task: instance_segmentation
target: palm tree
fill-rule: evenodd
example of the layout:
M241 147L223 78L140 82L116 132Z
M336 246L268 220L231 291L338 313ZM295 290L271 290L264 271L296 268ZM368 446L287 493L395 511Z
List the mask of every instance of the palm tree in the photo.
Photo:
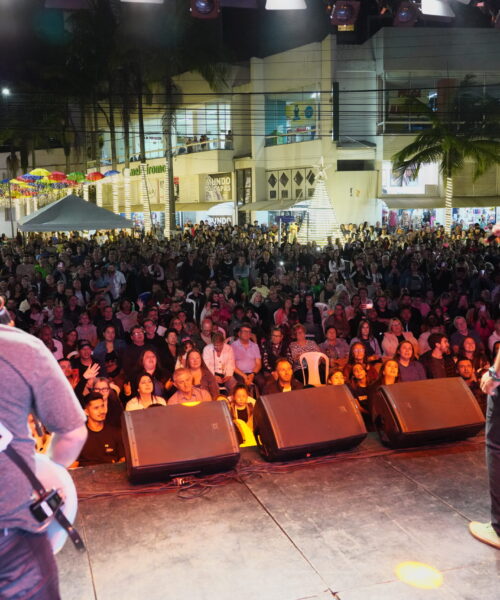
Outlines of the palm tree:
M393 169L401 182L404 175L416 179L423 164L439 163L440 172L445 182L445 229L447 233L451 232L453 189L453 177L463 168L466 161L472 161L474 165L473 179L475 180L493 166L500 164L500 102L492 97L481 98L473 94L475 86L471 83L473 78L469 76L446 97L442 109L436 112L423 102L413 98L408 100L407 105L410 111L420 117L424 116L430 125L416 136L414 140L392 157Z
M162 59L159 63L160 70L158 76L163 83L164 97L164 112L162 118L165 158L165 234L168 238L175 227L175 206L172 146L172 137L175 125L175 114L183 101L181 90L174 80L175 75L190 71L199 73L214 91L225 86L228 56L220 41L220 37L216 22L211 29L207 29L207 23L203 23L191 18L182 3L177 3L175 14L169 7L169 12L164 14L162 30L168 32L165 37L169 42L162 46Z

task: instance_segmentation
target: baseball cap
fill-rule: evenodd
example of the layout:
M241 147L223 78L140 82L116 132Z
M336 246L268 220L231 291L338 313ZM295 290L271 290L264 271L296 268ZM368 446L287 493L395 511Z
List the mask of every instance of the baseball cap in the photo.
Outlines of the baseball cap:
M91 348L93 348L92 347L91 343L87 340L85 339L81 339L83 340L79 340L78 345L78 349L80 350L83 348L87 346Z

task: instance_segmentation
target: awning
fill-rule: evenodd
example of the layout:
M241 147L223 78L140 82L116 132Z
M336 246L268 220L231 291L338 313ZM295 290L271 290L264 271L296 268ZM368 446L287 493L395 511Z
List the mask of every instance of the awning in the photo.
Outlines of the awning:
M229 203L227 200L223 202L198 202L182 203L180 202L176 203L175 208L176 212L186 212L207 211L212 208L219 205Z
M453 197L453 206L462 208L463 207L493 207L500 206L500 196L492 196L476 197L467 196L463 197Z
M266 200L260 201L253 203L244 205L239 207L239 211L245 212L250 211L271 211L288 210L296 204L301 205L305 204L306 200L289 199L287 200Z
M263 211L270 210L270 205L272 207L273 201L266 200L262 200L254 203L250 203L240 206L238 210L243 212L256 211Z
M379 198L385 202L390 209L417 209L415 208L425 209L444 208L446 200L442 197L425 197L427 196L414 197L408 196L386 197ZM500 196L463 196L453 198L453 207L459 208L472 207L491 207L500 205Z

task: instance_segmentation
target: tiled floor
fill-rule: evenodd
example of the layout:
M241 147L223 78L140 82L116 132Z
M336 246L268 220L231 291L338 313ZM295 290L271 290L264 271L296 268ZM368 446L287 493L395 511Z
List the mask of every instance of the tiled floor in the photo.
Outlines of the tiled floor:
M191 499L180 499L176 492L140 493L145 488L128 485L123 465L81 469L74 473L82 497L78 525L88 547L88 555L80 555L68 544L58 557L63 600L416 600L500 600L500 552L475 541L467 531L468 519L488 519L488 498L482 439L422 450L386 454L372 435L358 449L317 465L312 464L285 472L260 470L259 475L212 488L208 494ZM443 585L437 589L417 589L396 579L395 568L403 561L419 561L437 568L443 576ZM246 449L241 459L262 468L263 464L253 449Z

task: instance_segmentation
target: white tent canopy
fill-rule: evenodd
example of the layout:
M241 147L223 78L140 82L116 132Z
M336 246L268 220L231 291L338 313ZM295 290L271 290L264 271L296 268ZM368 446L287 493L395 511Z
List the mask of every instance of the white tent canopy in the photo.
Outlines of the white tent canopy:
M76 231L114 229L133 229L133 222L108 210L90 203L72 193L55 202L47 205L21 219L19 223L19 230L26 232Z

